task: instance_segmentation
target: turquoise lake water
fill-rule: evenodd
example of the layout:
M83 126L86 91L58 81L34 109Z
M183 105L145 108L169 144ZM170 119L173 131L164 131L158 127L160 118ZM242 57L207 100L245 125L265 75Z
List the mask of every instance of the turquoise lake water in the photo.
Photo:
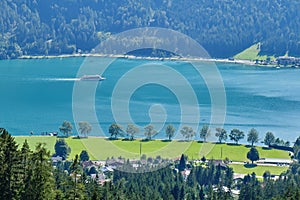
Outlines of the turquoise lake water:
M62 122L66 120L76 123L73 117L74 111L74 95L73 90L75 84L85 84L86 88L95 87L93 96L86 97L86 91L78 91L83 101L79 106L81 110L87 109L82 115L82 119L90 122L94 127L99 126L105 135L108 131L108 127L112 122L116 121L124 127L131 121L125 117L128 106L129 115L136 124L142 127L151 122L156 128L163 127L160 122L166 120L166 123L173 123L177 128L181 125L196 125L181 122L182 114L180 110L180 104L184 101L186 108L190 111L184 116L192 122L197 114L197 109L200 109L199 127L198 132L203 124L210 124L212 104L210 93L207 84L189 62L136 60L118 59L112 62L103 73L106 80L98 83L90 82L81 83L78 79L78 70L86 67L86 72L95 72L91 69L105 66L110 59L104 58L66 58L62 59L43 59L21 60L0 61L0 91L1 95L0 106L0 126L5 128L14 135L28 135L32 130L36 136L44 132L57 131ZM261 140L267 131L272 131L276 136L293 142L300 134L300 69L286 69L264 68L235 64L218 63L217 66L222 78L225 87L226 101L226 113L224 126L228 133L233 128L238 128L247 133L251 128L255 128L259 131ZM134 82L139 84L131 94L126 94ZM198 105L192 103L190 91L194 91ZM169 88L173 88L184 96L182 100ZM124 79L121 85L123 89L115 89L119 79ZM159 85L160 81L171 80L169 85ZM94 111L89 110L88 102L94 102ZM155 138L165 138L163 129ZM175 70L178 75L170 74L168 70ZM141 71L137 71L130 74L136 67L140 67ZM91 135L99 135L95 128ZM163 67L167 66L167 70L160 70L159 66ZM185 87L186 82L190 84L189 90ZM144 84L142 80L154 80ZM140 137L143 137L143 130L140 130ZM91 117L95 113L97 121ZM112 110L111 106L117 106ZM129 79L130 84L126 85ZM180 79L177 75L185 79Z

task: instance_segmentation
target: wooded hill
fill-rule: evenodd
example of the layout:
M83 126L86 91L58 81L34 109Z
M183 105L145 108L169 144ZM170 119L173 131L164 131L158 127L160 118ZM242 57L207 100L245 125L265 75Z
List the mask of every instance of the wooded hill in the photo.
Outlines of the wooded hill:
M209 53L213 57L229 57L234 55L255 43L261 42L261 53L276 56L283 55L288 51L290 56L300 56L300 16L298 11L300 7L300 2L293 0L215 0L200 0L196 1L186 0L122 0L116 1L94 0L1 0L0 5L0 59L14 58L24 55L50 55L74 53L80 49L84 52L88 52L109 35L133 28L151 26L169 28L186 34L199 42Z

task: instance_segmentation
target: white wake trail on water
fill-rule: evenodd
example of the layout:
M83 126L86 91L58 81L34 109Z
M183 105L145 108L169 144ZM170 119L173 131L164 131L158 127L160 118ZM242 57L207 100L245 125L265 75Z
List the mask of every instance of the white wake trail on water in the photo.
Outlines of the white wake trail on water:
M72 82L76 81L80 81L80 78L38 78L33 80L42 81L74 81Z

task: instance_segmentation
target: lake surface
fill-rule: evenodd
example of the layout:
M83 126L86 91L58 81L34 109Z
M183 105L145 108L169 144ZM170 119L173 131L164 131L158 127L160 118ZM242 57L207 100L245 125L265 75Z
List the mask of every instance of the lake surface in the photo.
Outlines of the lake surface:
M5 128L14 135L29 135L31 130L36 135L46 132L58 131L58 127L66 120L76 123L73 117L74 112L82 121L88 121L95 127L99 126L103 133L99 133L97 127L92 131L92 135L106 135L110 124L115 121L126 127L130 120L125 117L130 116L133 122L141 127L139 136L143 137L142 127L149 123L153 124L160 132L155 138L165 138L161 122L172 123L178 128L182 125L194 126L195 119L199 113L199 126L197 134L203 124L210 124L212 104L210 93L207 83L189 62L169 61L160 61L117 59L108 65L111 59L105 58L65 58L63 59L41 59L0 61L0 126ZM251 128L255 128L259 131L261 140L267 131L272 131L276 136L293 142L300 134L300 69L286 69L264 68L235 64L218 63L217 66L225 87L226 101L226 113L224 126L228 133L233 128L238 128L247 133ZM100 82L84 82L77 80L83 72L94 73L96 68L107 80ZM74 87L77 83L81 88L90 88L95 87L91 96L86 90L76 91L78 96L74 95ZM183 114L180 105L189 110L184 115L185 122L181 122ZM74 105L74 98L83 103ZM193 95L197 98L197 106L193 101ZM159 83L165 82L164 87ZM212 124L212 126L219 126L219 124ZM137 84L136 88L131 84ZM178 73L172 74L175 70ZM75 128L74 133L78 134Z

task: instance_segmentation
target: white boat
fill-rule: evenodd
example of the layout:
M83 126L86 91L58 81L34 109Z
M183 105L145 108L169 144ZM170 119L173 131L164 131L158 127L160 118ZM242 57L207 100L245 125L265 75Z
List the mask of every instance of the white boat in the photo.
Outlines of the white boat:
M80 80L87 80L98 81L102 81L106 79L106 78L103 77L99 75L85 75L81 77Z

